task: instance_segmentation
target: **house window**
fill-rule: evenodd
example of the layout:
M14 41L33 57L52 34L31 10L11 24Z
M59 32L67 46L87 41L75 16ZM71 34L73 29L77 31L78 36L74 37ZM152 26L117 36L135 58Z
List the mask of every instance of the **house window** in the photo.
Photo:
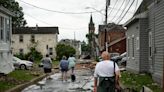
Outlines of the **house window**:
M23 35L19 35L19 42L23 42Z
M31 42L35 42L35 35L31 35Z
M149 57L152 57L152 32L149 32Z
M5 19L6 31L6 40L9 41L10 41L10 23L9 19Z
M132 37L132 57L134 57L134 34Z
M128 49L127 56L130 57L130 37L128 37L127 42L127 49L128 47L127 51Z
M23 49L19 49L19 54L23 54L24 52L24 50Z
M137 37L136 40L136 50L139 50L139 37Z
M0 40L4 40L4 18L0 16Z
M49 48L49 55L53 55L53 48Z

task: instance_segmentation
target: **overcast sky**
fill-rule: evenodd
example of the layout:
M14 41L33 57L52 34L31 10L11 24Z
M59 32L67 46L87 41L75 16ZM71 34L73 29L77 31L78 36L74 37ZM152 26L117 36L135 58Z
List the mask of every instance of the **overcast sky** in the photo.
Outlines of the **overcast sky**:
M88 32L88 25L90 18L91 13L92 11L93 21L95 24L96 29L95 32L98 33L98 25L103 23L105 16L103 15L105 10L105 1L107 0L15 0L18 1L21 7L23 7L23 11L25 15L26 16L24 16L28 24L26 25L30 27L32 26L36 26L36 24L41 27L51 26L55 26L59 27L59 39L57 40L66 39L74 39L74 38L81 41L85 40L86 42L86 38L85 36ZM124 0L111 0L111 4L108 10L108 22L118 22L124 14L125 12L133 1L133 0L125 0L125 3L122 5L122 3ZM134 0L134 3L127 14L126 15L120 23L121 24L125 23L129 18L131 18L135 11L138 7L140 4L142 0ZM67 12L78 13L84 12L88 12L89 13L79 14L71 14L59 13L47 11L31 6L32 5L42 8L55 11ZM123 12L122 16L120 16L125 6L126 8L124 12ZM121 4L122 6L121 9L119 10ZM115 3L117 1L119 2L117 2L115 6ZM93 7L91 8L86 8L88 7ZM117 12L118 10L118 14Z

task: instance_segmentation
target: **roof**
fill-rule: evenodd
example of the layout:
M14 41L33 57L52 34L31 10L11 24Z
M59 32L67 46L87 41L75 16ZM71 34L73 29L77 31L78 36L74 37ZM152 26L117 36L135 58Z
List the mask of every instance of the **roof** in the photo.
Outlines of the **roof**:
M148 6L154 2L154 0L143 0L140 5L139 7L133 16L137 15L148 10Z
M117 25L113 23L110 23L108 24L106 29L108 30L106 31L126 31L126 29L123 29L125 28L121 26L123 25ZM104 31L104 28L107 26L103 25L99 25L99 32Z
M16 34L59 34L59 32L58 27L21 27L17 28L13 28L13 32L11 33Z
M144 12L139 14L133 17L124 24L125 27L127 27L136 22L138 19L147 18L148 14L147 13L149 12L146 11Z
M10 16L14 16L14 14L10 11L2 6L0 6L0 12L4 13L5 14Z
M88 24L94 25L92 15L91 13L90 19L90 23Z

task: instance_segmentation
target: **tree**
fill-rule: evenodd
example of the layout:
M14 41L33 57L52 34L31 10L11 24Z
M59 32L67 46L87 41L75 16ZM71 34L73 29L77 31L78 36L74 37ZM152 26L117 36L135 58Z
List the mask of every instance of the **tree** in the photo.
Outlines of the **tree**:
M87 43L83 41L81 45L81 51L84 52L90 52L91 50L89 44L85 44Z
M72 55L76 53L75 49L71 46L69 45L62 44L58 44L56 48L55 47L57 55L57 59L59 59L59 60L63 57L61 56L66 56L68 58L72 53Z
M12 26L15 27L22 27L26 25L27 23L25 19L24 18L24 14L22 10L24 9L18 5L20 4L14 0L0 0L0 6L2 6L6 8L12 12L14 13L14 17L12 19Z

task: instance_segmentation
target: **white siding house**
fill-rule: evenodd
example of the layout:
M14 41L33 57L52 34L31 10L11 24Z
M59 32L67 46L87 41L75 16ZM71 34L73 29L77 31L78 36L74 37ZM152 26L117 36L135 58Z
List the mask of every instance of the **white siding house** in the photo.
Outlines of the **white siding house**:
M34 45L36 45L36 50L40 52L43 56L47 54L49 54L51 58L56 58L56 53L55 48L58 42L58 36L59 32L58 31L58 27L21 27L23 28L19 28L13 29L12 40L12 48L13 54L21 54L19 53L25 54L29 52L29 48Z
M14 70L14 68L12 62L11 46L11 17L12 13L6 9L2 7L0 7L0 73L8 74L9 73Z

